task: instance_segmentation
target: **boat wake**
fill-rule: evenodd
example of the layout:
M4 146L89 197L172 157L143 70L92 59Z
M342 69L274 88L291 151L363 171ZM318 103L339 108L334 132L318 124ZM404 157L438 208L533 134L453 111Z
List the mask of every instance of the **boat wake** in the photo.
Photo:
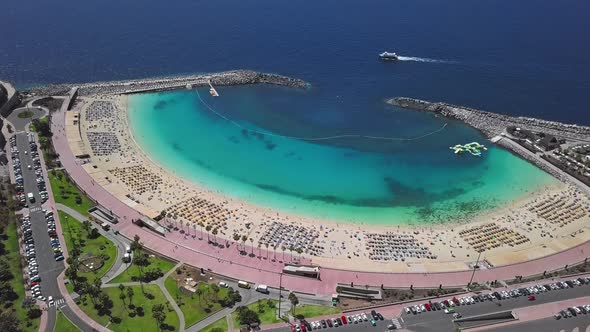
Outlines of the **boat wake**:
M455 63L454 61L442 60L438 59L424 58L418 57L398 56L398 60L401 61L411 61L418 62L437 63Z

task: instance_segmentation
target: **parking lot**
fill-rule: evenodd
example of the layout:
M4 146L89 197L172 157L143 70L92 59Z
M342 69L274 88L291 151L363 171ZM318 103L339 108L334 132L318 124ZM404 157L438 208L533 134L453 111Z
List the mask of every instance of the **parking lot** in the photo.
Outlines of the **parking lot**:
M523 295L502 299L487 300L483 302L477 302L467 305L458 305L453 306L454 312L464 317L468 317L520 308L528 306L559 301L586 296L590 296L590 284L583 285L554 290L547 291L534 294L534 300L529 300L530 295ZM405 322L404 326L415 331L424 331L455 330L452 313L445 313L443 309L435 311L428 311L417 314L408 314L404 312L402 316ZM439 301L451 299L446 297ZM546 281L542 284L554 283ZM585 317L590 317L587 313ZM511 289L505 289L506 292Z
M539 332L550 331L558 332L562 331L565 332L576 331L575 329L580 332L588 331L590 327L590 315L586 315L584 316L579 316L566 320L556 320L552 318L548 318L526 322L505 326L501 326L491 329L490 332L511 332L515 331L524 332Z
M381 315L377 312L373 313L369 310L364 313L358 314L334 314L333 317L318 319L310 318L299 321L290 326L286 324L284 327L269 330L267 331L296 332L315 330L351 331L357 331L374 330L379 331L394 330L402 328L401 323L398 319L389 319Z
M57 283L57 277L64 267L63 261L56 261L55 252L48 233L48 225L45 212L42 211L42 202L46 201L48 196L41 193L45 190L45 181L36 149L36 144L30 135L24 132L19 132L10 140L14 174L17 180L17 189L23 207L28 207L28 213L24 213L25 217L19 225L22 236L23 251L27 259L27 264L25 271L26 288L30 290L32 295L40 301L45 301L49 307L48 326L53 326L55 318L55 307L62 304Z

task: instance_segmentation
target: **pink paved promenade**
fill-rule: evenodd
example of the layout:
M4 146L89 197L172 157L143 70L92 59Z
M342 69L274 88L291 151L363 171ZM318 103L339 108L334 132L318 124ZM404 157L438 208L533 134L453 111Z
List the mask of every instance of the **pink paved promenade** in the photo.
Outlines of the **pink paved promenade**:
M227 250L207 245L206 241L197 240L201 233L197 229L197 239L176 233L171 233L163 237L132 224L130 220L140 218L139 213L114 197L102 187L95 184L93 180L77 162L70 149L64 133L65 113L61 111L53 114L52 126L53 134L53 143L63 165L73 180L91 197L119 217L120 221L114 228L127 237L132 239L135 234L140 236L146 247L154 251L191 265L208 269L216 273L238 279L242 279L275 287L279 286L279 273L283 267L281 263L270 260L240 256L234 242ZM362 285L383 285L391 287L425 287L442 285L447 286L465 286L471 277L471 271L428 273L376 273L349 271L326 268L321 269L321 281L286 275L282 277L283 287L296 291L317 294L332 294L338 283L352 283ZM565 265L583 261L587 256L583 253L590 252L590 242L553 255L531 261L479 271L475 275L474 281L481 282L513 278L517 275L529 275L560 268ZM287 254L284 259L288 262L291 258ZM277 258L283 258L282 253L277 253ZM254 247L254 253L258 254L258 249ZM270 252L269 257L273 257L274 253ZM263 250L262 256L267 257ZM349 267L354 269L354 263ZM250 246L246 251L250 252ZM304 259L303 263L309 262Z

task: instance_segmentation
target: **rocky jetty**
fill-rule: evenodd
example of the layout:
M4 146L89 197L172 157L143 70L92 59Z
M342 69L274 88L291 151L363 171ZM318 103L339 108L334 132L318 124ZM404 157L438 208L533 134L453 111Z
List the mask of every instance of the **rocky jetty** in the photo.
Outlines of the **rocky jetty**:
M80 96L86 96L102 94L125 94L155 91L161 91L192 87L208 86L208 81L215 86L225 86L255 84L269 84L278 85L296 88L307 88L309 84L302 80L274 74L263 73L247 70L236 70L217 73L167 77L117 81L87 83L75 84L67 84L49 85L37 87L22 92L25 94L39 96L56 96L67 95L69 91L72 87L79 87L78 92Z
M559 137L577 140L586 140L590 138L590 127L571 124L565 124L557 122L525 117L516 117L483 111L466 107L439 102L430 102L417 99L402 97L397 97L388 100L387 103L398 107L421 111L432 112L448 118L459 120L481 131L486 137L491 138L501 134L509 126L514 126L534 131L542 132Z

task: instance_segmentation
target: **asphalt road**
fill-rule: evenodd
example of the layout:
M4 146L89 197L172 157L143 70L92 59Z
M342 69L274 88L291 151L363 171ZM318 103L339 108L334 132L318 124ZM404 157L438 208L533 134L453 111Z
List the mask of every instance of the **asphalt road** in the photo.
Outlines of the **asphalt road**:
M56 300L61 296L56 281L57 277L64 267L63 262L56 262L53 255L44 214L41 210L41 200L36 183L36 176L33 169L29 170L27 165L34 165L29 152L25 155L24 151L30 151L27 134L22 132L16 135L17 146L19 150L19 156L24 184L23 184L25 195L30 192L35 196L35 203L27 202L30 211L31 223L36 254L36 259L39 266L39 275L41 278L41 289L42 295L46 297L53 296ZM56 312L55 307L48 308L48 326L54 327L56 316Z
M19 158L21 162L21 167L24 185L23 184L25 195L30 192L34 194L35 199L34 203L27 202L31 219L31 226L35 247L37 261L39 265L39 275L41 278L41 289L42 295L47 297L52 295L56 304L48 308L48 319L46 331L49 332L53 331L56 319L56 307L59 307L70 320L84 331L90 331L91 327L87 325L84 321L76 316L67 306L61 296L57 282L57 277L64 269L64 263L55 261L51 245L44 213L42 212L41 201L36 181L36 176L33 169L29 170L27 165L33 165L27 133L23 132L16 133L17 146L19 150ZM18 131L23 130L24 125L21 121L18 128L14 128ZM50 185L46 179L46 185ZM28 151L27 155L24 151Z
M392 320L387 318L382 321L377 321L375 326L371 326L370 322L366 322L355 324L348 324L340 326L336 328L334 327L320 330L324 330L338 332L365 332L378 331L380 332L387 331L387 326L392 324ZM286 326L281 328L266 330L264 331L281 332L291 332L291 329ZM311 318L306 320L310 322L315 321ZM445 330L436 330L439 331L447 331ZM337 313L334 317L338 317ZM367 313L371 311L369 310Z
M528 297L524 296L503 300L486 301L482 303L477 302L474 304L455 307L456 312L460 313L464 317L509 310L528 306L534 303L535 305L559 301L586 296L590 296L590 285L584 285L571 288L551 291L535 295L536 301L528 301ZM415 315L411 314L403 314L404 326L413 331L452 331L456 328L452 320L452 316L441 311L431 311Z
M548 318L500 327L490 330L490 332L512 332L516 331L523 332L570 332L577 328L579 332L589 331L590 327L590 315L578 315L578 316L566 319L557 320L553 318Z

